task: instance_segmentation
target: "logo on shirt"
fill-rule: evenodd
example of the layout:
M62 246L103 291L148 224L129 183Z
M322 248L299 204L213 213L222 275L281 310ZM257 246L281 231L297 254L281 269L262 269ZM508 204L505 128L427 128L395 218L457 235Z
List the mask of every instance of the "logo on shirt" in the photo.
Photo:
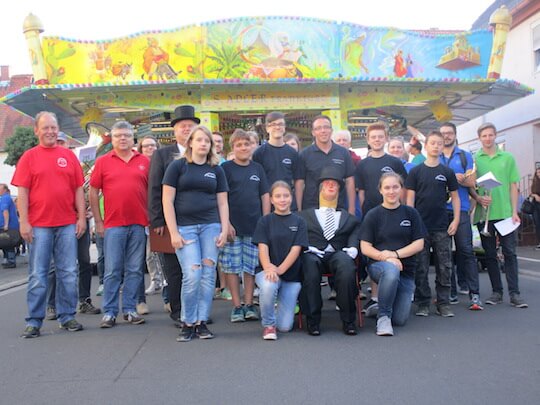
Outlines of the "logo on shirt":
M344 160L340 159L333 158L332 161L335 164L340 165L344 164Z
M260 180L260 178L256 175L252 175L250 178L250 180L259 182Z
M411 225L411 224L410 220L404 220L400 222L400 226L405 227L410 227Z
M211 172L208 172L204 174L204 177L213 178L211 179L216 179L216 175L215 174Z
M292 163L291 159L289 158L284 158L282 161L283 164L287 165L291 165Z
M298 230L298 226L289 226L289 229L293 232L297 232Z
M383 166L385 167L381 168L381 172L385 173L389 173L394 172L392 168L388 166Z
M436 176L435 179L439 181L446 182L447 180L447 179L444 175L440 174Z
M67 167L68 164L66 159L62 157L61 157L57 159L57 163L59 167L63 168Z
M141 171L144 171L146 168L146 166L142 165L140 165L138 166Z

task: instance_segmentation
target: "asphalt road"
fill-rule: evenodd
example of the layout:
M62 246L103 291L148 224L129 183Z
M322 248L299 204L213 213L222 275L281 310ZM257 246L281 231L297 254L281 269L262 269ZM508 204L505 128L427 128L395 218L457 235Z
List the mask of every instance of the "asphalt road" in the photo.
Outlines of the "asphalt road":
M395 337L379 337L374 334L375 321L369 318L358 336L350 337L341 333L337 314L330 302L326 300L321 337L311 337L303 331L282 334L277 342L262 341L260 323L232 324L228 321L230 302L215 301L211 329L217 336L213 340L179 343L174 340L178 333L163 311L160 296L147 297L152 314L146 316L147 325L134 326L119 322L115 328L108 330L98 329L100 315L79 315L78 320L86 326L84 331L75 333L59 330L55 321L45 321L40 338L27 340L18 337L23 328L26 310L24 285L0 292L0 404L146 404L153 403L252 404L281 403L291 404L382 403L419 404L539 404L540 394L540 278L523 275L521 279L522 296L529 302L529 309L517 309L510 306L506 295L504 304L477 312L467 311L465 301L453 307L457 317L444 319L433 314L427 318L411 317L407 326L397 329ZM483 297L489 294L487 273L480 275Z

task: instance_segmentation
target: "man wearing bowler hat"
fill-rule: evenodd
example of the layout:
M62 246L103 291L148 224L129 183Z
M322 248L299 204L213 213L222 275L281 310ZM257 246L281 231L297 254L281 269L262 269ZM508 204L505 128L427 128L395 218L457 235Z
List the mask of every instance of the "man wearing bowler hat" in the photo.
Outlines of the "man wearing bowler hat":
M149 177L149 196L148 200L151 231L163 236L165 225L162 203L162 181L166 168L175 158L184 154L185 150L186 142L193 128L200 123L200 119L196 117L194 107L189 105L182 105L175 109L171 122L176 142L175 144L158 149L152 156ZM182 275L181 270L176 254L172 253L164 253L164 273L168 286L168 296L171 309L170 317L175 321L178 321L180 317L180 296Z
M302 257L303 281L302 285L303 305L307 318L307 327L309 335L316 336L320 335L320 327L322 303L320 281L323 273L332 273L335 277L336 303L338 307L344 333L348 335L357 335L357 330L355 325L356 315L356 304L355 299L358 294L358 289L356 283L356 267L354 260L358 254L360 230L360 220L343 209L336 209L340 190L344 185L343 177L335 167L327 166L321 172L319 179L319 208L311 208L297 213L304 218L307 223L309 247Z

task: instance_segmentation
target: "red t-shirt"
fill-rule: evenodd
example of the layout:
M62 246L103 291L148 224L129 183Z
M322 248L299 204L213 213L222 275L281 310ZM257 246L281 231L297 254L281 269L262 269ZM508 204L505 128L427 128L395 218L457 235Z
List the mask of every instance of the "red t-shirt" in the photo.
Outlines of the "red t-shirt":
M28 218L30 225L40 227L50 227L63 226L76 223L77 217L75 198L75 191L84 184L84 179L82 169L78 160L72 151L63 147L46 148L39 145L24 153L17 164L11 185L27 188L29 192Z
M149 223L147 209L148 178L150 162L147 157L135 151L128 163L119 157L112 151L96 160L95 166L90 179L90 185L97 189L102 189L104 200L104 224L105 228L134 225L147 226Z

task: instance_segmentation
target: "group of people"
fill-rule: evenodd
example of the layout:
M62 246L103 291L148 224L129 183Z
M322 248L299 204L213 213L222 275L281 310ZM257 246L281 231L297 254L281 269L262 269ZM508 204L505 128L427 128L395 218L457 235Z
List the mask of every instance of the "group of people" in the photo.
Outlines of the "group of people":
M496 251L498 238L503 250L510 303L522 309L528 306L520 296L516 253L517 232L498 236L494 224L505 217L520 222L517 210L519 176L513 156L497 148L495 125L485 123L477 131L482 148L475 156L457 147L455 125L446 122L425 137L426 160L410 168L404 159L384 152L389 140L387 126L381 121L368 126L366 136L371 152L362 161L350 149L350 132L333 130L331 119L323 114L312 119L313 144L298 152L299 141L290 135L286 140L286 116L278 111L267 114L265 124L268 140L257 148L251 134L239 128L230 136L231 160L218 155L223 138L201 125L193 106L179 106L171 121L176 143L160 148L153 137L142 138L136 151L133 126L125 121L117 121L110 130L112 151L98 158L91 172L88 195L90 211L86 205L82 167L72 152L57 145L58 122L54 113L42 112L35 117L35 132L40 144L26 152L19 161L11 184L18 187L21 236L30 244L29 275L25 339L39 336L46 309L48 275L54 262L56 283L56 314L60 327L72 332L84 329L75 318L78 300L77 240L87 232L89 211L94 219L96 236L103 239L104 272L101 328L114 328L121 309L123 320L136 326L145 322L139 306L144 290L144 263L153 255L147 236L159 247L170 317L181 330L177 341L214 338L209 328L218 269L232 297L231 323L261 319L264 340L273 340L292 329L298 304L305 318L309 335L321 335L322 306L321 283L323 276L329 276L344 334L357 335L359 269L365 269L372 282L371 298L366 305L366 312L377 315L377 335L388 336L407 322L414 299L417 316L430 316L431 294L428 277L431 250L435 257L436 313L444 317L455 316L450 304L458 303L458 293L469 294L469 310L482 310L475 259L472 247L471 200L477 205L475 223L482 228L487 220L489 232L481 234L493 293L485 302L495 306L503 301L503 289ZM476 177L491 171L502 184L487 194L475 188ZM455 239L456 258L454 267L450 239ZM256 286L259 290L259 309L253 304ZM391 149L404 151L402 139ZM152 291L160 279L152 273Z

